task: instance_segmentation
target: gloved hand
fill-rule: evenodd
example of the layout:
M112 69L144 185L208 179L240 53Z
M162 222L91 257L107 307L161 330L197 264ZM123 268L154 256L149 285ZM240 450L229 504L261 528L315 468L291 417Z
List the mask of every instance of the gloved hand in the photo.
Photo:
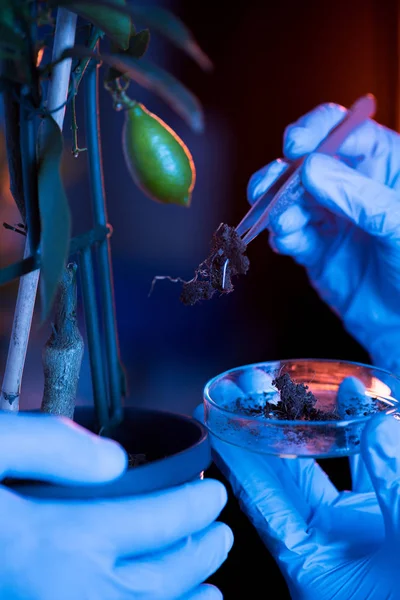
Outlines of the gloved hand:
M378 415L373 417L364 430L361 447L361 454L370 476L374 491L365 494L356 491L339 493L325 473L313 459L281 459L244 450L223 442L212 436L215 462L230 483L242 509L251 521L282 571L294 600L398 600L400 596L398 577L400 566L400 422L391 416ZM196 418L203 421L203 406L196 410Z
M292 257L306 268L311 282L320 295L341 318L346 328L369 352L374 363L395 372L400 371L400 315L398 298L400 293L400 136L370 120L353 132L343 144L336 158L312 153L306 160L301 175L306 192L302 201L292 206L270 225L270 243L274 250ZM334 125L342 118L345 109L337 105L327 104L318 107L287 128L284 137L284 159L271 163L251 177L248 187L248 200L253 203L286 167L287 162L311 153Z
M222 484L213 480L203 480L152 494L118 500L73 502L32 500L27 499L0 485L0 598L10 600L128 600L170 600L180 598L187 600L220 600L221 594L215 587L200 584L222 564L232 544L232 533L224 523L214 523L226 501L226 492ZM127 455L117 443L90 434L70 421L46 415L0 415L0 476L37 477L66 484L79 482L100 483L107 482L121 475L127 465Z

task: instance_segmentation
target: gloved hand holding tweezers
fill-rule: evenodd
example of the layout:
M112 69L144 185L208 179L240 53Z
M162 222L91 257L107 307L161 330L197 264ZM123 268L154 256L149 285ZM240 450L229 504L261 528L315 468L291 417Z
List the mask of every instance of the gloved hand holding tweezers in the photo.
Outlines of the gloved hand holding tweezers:
M181 299L185 304L193 304L200 300L209 299L216 293L230 293L233 289L232 278L247 272L249 264L246 254L247 246L262 231L268 227L277 226L281 214L304 198L304 188L301 175L306 156L311 151L319 154L335 156L345 140L374 114L376 108L375 97L368 95L361 98L346 112L342 110L335 120L331 120L330 126L324 128L322 135L314 140L314 144L307 152L298 152L290 163L283 161L277 161L268 168L255 175L256 187L250 185L250 196L253 204L251 208L236 228L221 224L214 235L210 257L199 266L193 279L184 283Z

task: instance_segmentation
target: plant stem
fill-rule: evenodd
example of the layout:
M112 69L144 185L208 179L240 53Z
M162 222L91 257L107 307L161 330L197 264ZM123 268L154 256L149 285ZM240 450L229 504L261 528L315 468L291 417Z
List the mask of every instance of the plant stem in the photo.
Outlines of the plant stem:
M76 280L76 274L77 264L67 265L59 285L55 307L55 317L53 325L53 331L43 350L42 358L44 373L44 392L41 407L42 412L66 416L72 419L74 414L76 395L84 348L83 340L77 325L76 310L77 301ZM52 116L62 130L69 90L72 60L68 59L56 64L53 68L52 76L49 86L47 107L52 112ZM65 49L74 45L77 18L75 14L63 9L58 9L55 37L52 60L58 60ZM57 85L60 81L65 83L62 87ZM59 106L59 110L54 111Z
M53 111L56 107L61 107L58 111L52 112L52 116L62 130L66 108L65 103L68 97L72 59L66 59L61 62L57 63L53 68L51 79L49 84L47 106L48 110ZM52 62L57 61L66 49L74 46L77 17L76 14L62 8L58 9L52 58Z
M65 416L73 420L76 395L84 347L83 340L78 328L76 315L77 301L76 271L78 266L73 262L66 267L58 290L58 294L55 305L55 315L53 331L43 350L43 360L45 384L41 408L42 412Z
M4 410L18 411L21 383L35 303L39 276L39 269L23 276L20 280L6 367L3 379L0 403L0 408ZM56 31L53 50L53 61L59 57L66 47L73 46L76 26L76 16L63 9L58 9ZM49 99L46 108L53 110L62 104L68 96L71 61L66 60L59 64L61 68L54 72L49 87ZM31 252L35 252L39 241L38 232L32 224L33 215L29 213L28 206L33 207L26 195L31 191L37 195L36 167L32 173L32 181L24 182L24 192L28 226L28 234L25 249L24 257L28 257ZM32 145L33 123L28 130L29 121L25 122L26 127L22 129L23 121L21 121L21 146L24 151L23 143ZM65 109L61 109L52 115L62 130ZM25 135L25 143L22 136L24 130L30 135ZM22 166L24 170L24 152L22 152ZM26 169L32 167L25 164Z
M79 86L90 62L91 58L82 58L73 70L74 80L74 86L71 110L71 118L72 122L71 126L73 138L72 145L72 153L76 159L81 152L87 151L87 148L79 148L78 141L78 133L77 135L78 128L76 116L76 97ZM98 28L92 28L91 34L87 45L87 49L94 50L98 42L104 34Z
M95 282L93 269L92 250L90 246L82 250L80 257L81 285L84 309L86 330L89 349L89 354L94 402L99 426L105 426L108 422L109 416L107 408L107 393L106 382L103 363L102 359L101 342L99 327L96 292Z
M120 362L113 291L113 283L109 237L98 244L98 257L100 288L103 312L108 370L108 379L110 391L110 402L112 410L112 420L116 423L122 420L121 387L122 379L122 371ZM90 180L91 185L93 214L95 225L107 226L107 217L102 160L99 121L98 83L98 65L92 62L88 67L85 79L85 114Z
M74 92L76 96L78 89L87 68L90 62L91 58L84 58L79 61L73 72L75 77L74 86ZM86 46L88 49L93 50L96 48L98 41L103 37L103 32L97 28L93 28L91 35Z
M76 114L76 96L74 95L71 102L71 120L72 122L71 126L72 134L72 153L75 158L77 158L81 152L87 151L87 148L79 148L78 141L78 128Z

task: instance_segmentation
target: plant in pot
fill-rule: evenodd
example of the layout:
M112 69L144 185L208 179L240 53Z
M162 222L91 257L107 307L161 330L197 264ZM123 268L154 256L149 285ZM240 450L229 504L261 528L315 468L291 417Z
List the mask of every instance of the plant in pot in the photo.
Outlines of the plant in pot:
M24 235L26 240L23 259L0 270L0 284L19 278L19 287L1 392L1 410L19 411L21 383L37 290L39 288L42 324L52 332L43 350L44 388L40 411L70 418L93 432L116 439L126 448L130 462L128 470L118 481L100 486L64 487L39 481L6 480L7 484L28 495L63 498L108 497L141 493L185 482L199 476L210 464L210 453L206 430L192 418L170 413L124 406L122 399L126 394L125 375L119 355L110 250L111 229L107 221L99 120L98 89L101 68L103 82L111 97L114 110L125 112L122 141L126 163L134 181L149 197L158 202L189 206L195 181L195 168L189 150L171 128L127 93L131 81L152 90L166 100L195 131L201 131L203 126L201 106L191 92L172 76L144 58L150 39L150 30L161 34L192 57L205 70L211 69L211 63L183 23L168 11L154 7L136 7L122 0L2 0L0 15L1 88L5 114L5 130L11 191L21 215L21 222L12 235ZM84 95L85 110L86 150L91 188L92 228L77 237L71 237L71 215L60 169L63 146L63 127L66 108L70 108L73 136L72 152L77 158L84 152L78 145L75 100L81 90ZM76 393L84 346L77 319L77 285L81 291L93 390L93 406L75 407Z

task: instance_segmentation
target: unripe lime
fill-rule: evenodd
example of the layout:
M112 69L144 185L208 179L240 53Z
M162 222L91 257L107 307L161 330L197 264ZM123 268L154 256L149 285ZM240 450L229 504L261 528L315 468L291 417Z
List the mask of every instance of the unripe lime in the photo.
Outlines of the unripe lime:
M135 103L125 111L125 121L123 131L123 149L126 163L135 182L147 196L159 202L190 206L191 196L195 184L196 172L192 157L187 147L172 129L158 117L150 112L141 103Z

